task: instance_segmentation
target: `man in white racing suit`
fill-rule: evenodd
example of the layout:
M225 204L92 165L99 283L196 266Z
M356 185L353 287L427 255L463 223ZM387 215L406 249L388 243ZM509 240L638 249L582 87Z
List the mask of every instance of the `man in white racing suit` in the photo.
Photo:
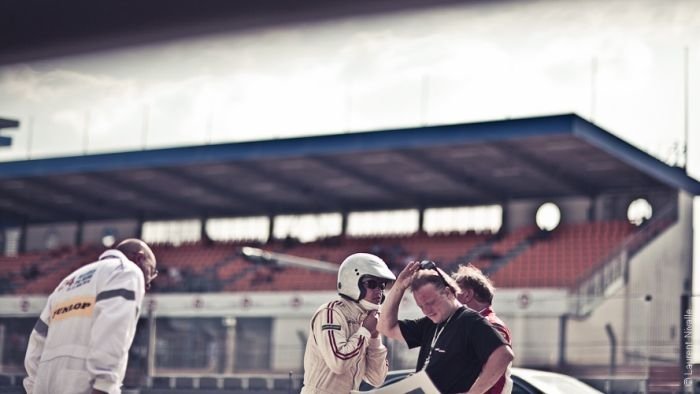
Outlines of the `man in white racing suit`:
M121 386L127 364L128 352L133 340L145 291L157 274L155 256L147 244L137 239L127 239L112 249L105 251L97 261L79 268L62 280L50 296L31 334L25 359L25 367L28 375L23 382L27 394L74 394L121 393Z
M356 253L346 258L339 268L337 287L340 297L321 306L312 317L304 358L304 384L301 394L330 394L347 393L358 388L363 379L375 387L383 383L388 371L387 349L383 344L376 329L378 309L384 298L383 292L387 283L396 280L394 275L381 258L373 255L364 253Z

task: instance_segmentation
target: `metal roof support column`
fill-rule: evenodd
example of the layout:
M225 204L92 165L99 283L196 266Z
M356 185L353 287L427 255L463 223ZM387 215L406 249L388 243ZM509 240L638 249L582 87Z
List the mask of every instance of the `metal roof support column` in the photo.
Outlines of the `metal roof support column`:
M203 245L208 246L212 244L212 240L209 236L206 229L206 225L208 220L208 216L201 216L200 219L200 240L202 244Z
M567 363L567 356L566 352L567 346L567 336L568 318L568 314L564 314L559 317L559 338L558 361L558 367L562 368L566 367Z
M143 230L144 220L143 216L139 215L139 216L137 219L137 224L135 237L138 239L142 239Z
M344 238L347 234L348 216L348 212L342 210L341 215L341 231L340 236Z
M275 240L274 237L274 227L275 215L270 215L268 216L269 220L268 237L268 243L272 242Z
M17 250L18 254L21 254L26 253L27 249L27 240L28 226L26 221L23 221L22 225L20 227L20 232L18 246Z
M499 234L504 234L508 232L509 230L509 213L510 215L508 201L502 201L500 205L501 205L502 210L501 217L501 226L498 231Z
M595 220L595 205L597 198L596 196L590 196L589 199L589 206L587 210L587 219L590 223L591 222Z
M418 210L418 215L419 213L418 220L418 225L417 234L421 234L425 233L424 228L424 223L425 207L419 207Z
M74 240L76 248L77 247L79 247L83 245L84 237L84 222L81 220L76 223L77 227Z

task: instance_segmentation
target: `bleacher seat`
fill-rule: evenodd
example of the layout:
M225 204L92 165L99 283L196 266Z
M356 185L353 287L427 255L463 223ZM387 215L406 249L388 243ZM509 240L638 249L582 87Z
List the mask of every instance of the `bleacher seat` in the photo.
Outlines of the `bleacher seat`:
M533 245L496 272L492 277L496 285L500 287L570 287L589 275L603 262L608 255L621 245L623 240L634 231L634 227L626 221L583 223L562 225L550 234L533 239Z
M550 234L541 233L534 227L524 227L498 237L492 234L477 234L473 232L429 235L422 233L412 235L369 237L336 237L305 243L283 240L274 240L261 247L266 250L340 264L345 257L356 252L374 253L383 258L394 272L398 273L408 261L426 258L436 260L447 272L456 269L458 264L472 263L483 270L494 270L492 277L498 287L569 287L593 271L635 228L626 221L563 224ZM239 251L246 242L209 244L191 243L176 247L171 245L152 245L162 273L154 283L153 292L262 291L331 291L335 289L336 273L317 272L295 267L272 267L245 260ZM2 291L20 294L48 294L57 286L59 281L74 269L95 259L102 250L99 246L75 248L65 248L47 253L32 252L21 256L0 258L0 267L6 268ZM22 270L33 266L37 267L41 275L28 279L22 277ZM251 241L248 245L261 246Z

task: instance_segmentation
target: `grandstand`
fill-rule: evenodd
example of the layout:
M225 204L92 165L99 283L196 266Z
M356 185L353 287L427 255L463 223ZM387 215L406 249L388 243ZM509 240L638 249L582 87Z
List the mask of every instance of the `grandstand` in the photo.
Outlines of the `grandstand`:
M347 255L361 250L381 255L396 272L409 260L431 258L448 271L471 262L490 274L498 289L494 307L514 332L515 365L565 371L622 393L627 387L678 387L682 339L681 296L690 292L692 196L700 194L700 183L574 114L430 127L33 160L0 163L0 223L5 256L0 258L2 370L9 385L19 382L26 339L46 298L61 277L100 254L103 240L144 236L146 224L194 219L195 233L184 241L154 243L161 273L146 301L131 355L126 385L147 394L178 388L191 391L282 392L298 387L308 320L315 308L334 294L335 274L253 259L240 252L243 246L338 264ZM426 223L429 209L500 206L500 226L494 230L468 228L427 232ZM291 235L274 238L276 224L282 215L330 214L340 216L338 232L304 242ZM411 209L417 213L413 232L351 234L353 213ZM216 218L244 218L267 217L267 238L216 239L207 229L207 222ZM550 232L536 227L536 211L545 202L554 202L561 210L561 223ZM629 203L643 197L653 208L653 215L637 226L627 218ZM391 368L412 368L414 354L391 343ZM402 316L418 316L419 311L409 298ZM610 330L617 336L616 348L609 341Z

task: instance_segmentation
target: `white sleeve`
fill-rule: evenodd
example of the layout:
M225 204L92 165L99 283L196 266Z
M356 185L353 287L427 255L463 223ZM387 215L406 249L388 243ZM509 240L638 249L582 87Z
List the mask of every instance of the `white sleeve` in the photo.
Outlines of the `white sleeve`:
M34 327L30 336L24 362L27 375L23 382L23 384L27 394L32 394L38 366L40 361L49 327L50 299L49 300L43 309Z
M120 392L121 381L120 370L121 365L127 356L134 336L135 327L144 292L143 277L141 272L133 269L126 269L123 265L115 268L108 276L104 283L100 288L96 296L94 317L89 346L90 350L87 359L87 368L94 381L93 388L112 394Z
M388 350L381 341L381 337L376 338L370 338L367 350L365 381L375 387L379 387L384 381L388 372L388 363L387 356Z
M330 307L319 313L313 324L313 331L314 337L317 342L320 353L325 363L334 374L344 374L353 366L357 364L357 360L362 357L362 353L366 348L371 335L367 328L361 327L355 333L349 332L347 321L341 313Z

